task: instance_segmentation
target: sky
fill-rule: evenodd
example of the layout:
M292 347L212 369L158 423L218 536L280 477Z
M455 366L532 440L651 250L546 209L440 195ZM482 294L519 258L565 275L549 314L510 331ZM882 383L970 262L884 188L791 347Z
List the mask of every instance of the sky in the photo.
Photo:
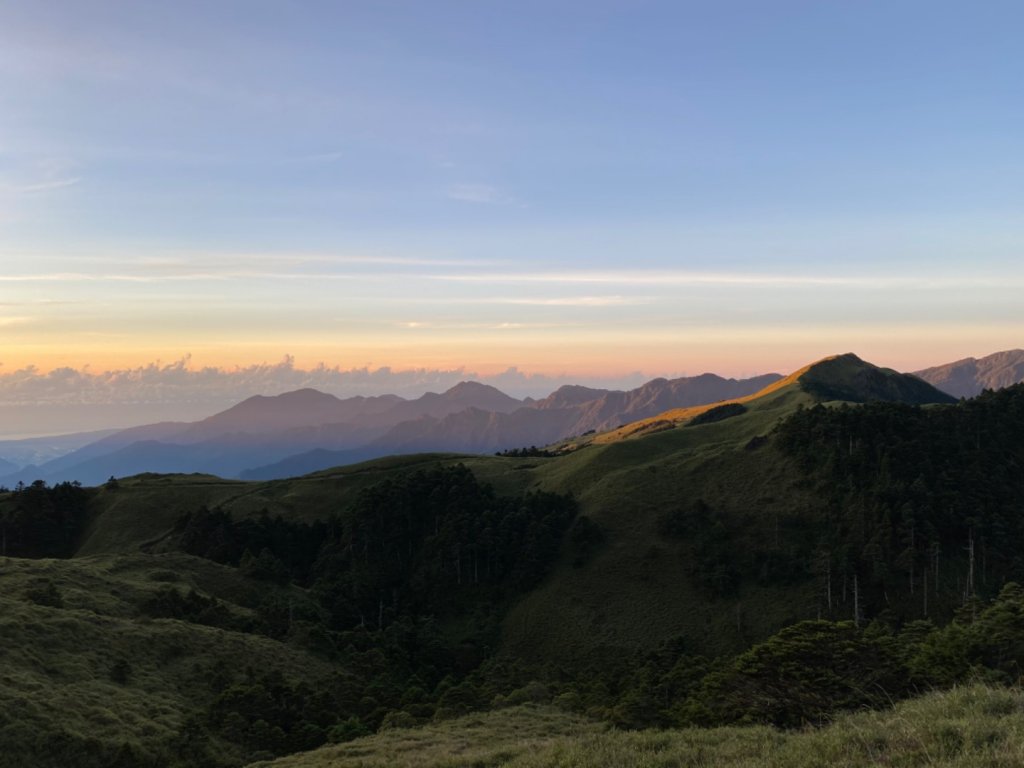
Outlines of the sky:
M430 2L0 0L0 381L172 368L242 372L286 363L298 370L419 372L431 382L448 372L613 382L663 375L785 373L824 355L848 352L905 371L1024 345L1024 57L1021 3L732 1Z

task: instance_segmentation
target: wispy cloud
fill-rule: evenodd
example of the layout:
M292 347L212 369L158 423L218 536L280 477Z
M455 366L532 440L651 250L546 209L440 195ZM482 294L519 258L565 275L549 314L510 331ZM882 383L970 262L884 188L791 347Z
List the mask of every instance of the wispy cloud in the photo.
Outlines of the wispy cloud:
M94 281L102 278L97 276L78 273L55 272L53 273L42 273L15 275L8 275L0 274L0 282L79 282Z
M395 279L396 269L402 267L441 271L456 268L498 268L509 265L507 261L497 260L366 254L189 252L182 254L115 255L70 253L66 254L41 254L32 252L0 251L0 260L13 264L33 264L37 270L30 273L0 274L0 282L129 282L152 283L180 281L223 281L241 279L301 281ZM83 271L76 268L86 261L94 271ZM53 265L52 271L40 270L45 265Z
M237 251L187 251L158 254L85 254L91 263L95 263L142 267L147 269L169 271L185 269L193 270L199 264L206 270L228 269L236 270L239 264L255 264L265 268L273 266L287 268L308 264L331 265L358 265L452 267L482 267L508 265L508 260L393 255L389 254L273 252ZM64 254L46 254L50 258L64 258Z
M655 303L657 299L651 296L591 295L585 296L540 297L489 296L475 297L455 296L418 298L416 302L424 304L486 306L506 305L511 306L566 307L585 307L604 308L622 306L637 306ZM406 296L399 299L385 300L404 303L410 301Z
M432 281L499 286L531 285L644 286L651 289L676 287L826 288L874 290L937 290L1024 288L1024 274L990 275L831 275L622 270L595 271L509 272L490 271L498 262L453 259L439 260L384 256L294 256L268 258L265 264L245 257L225 258L222 263L202 264L192 259L97 259L126 269L104 272L60 271L19 274L0 274L0 282L113 282L158 283L248 280L303 282L344 281L356 282L407 281ZM443 300L455 304L495 304L579 307L606 307L649 304L655 300L651 297L634 297L615 294L553 297L451 297ZM0 253L0 260L9 259L11 263L26 263L32 255ZM437 271L404 271L387 267L429 267ZM474 271L451 271L451 267L474 267ZM81 263L81 259L68 259L66 264Z
M515 298L510 297L474 300L469 300L475 303L536 306L567 307L599 307L632 306L652 303L655 300L651 297L628 297L617 295L611 296L592 296L545 298L535 298L531 297Z
M502 322L445 322L423 321L405 321L396 323L397 327L413 330L427 329L446 330L499 330L522 329L562 328L579 327L577 323L552 323L508 321Z
M447 369L344 368L322 364L306 369L296 368L293 358L286 356L281 362L233 368L205 367L192 369L189 356L170 363L156 362L137 367L108 370L66 367L44 372L32 366L0 373L0 405L38 405L61 404L98 405L124 403L172 403L191 404L202 402L223 406L256 394L270 395L306 387L311 387L340 396L393 393L408 397L418 396L428 391L442 391L468 378L490 383L515 396L544 396L566 382L621 388L636 386L651 377L639 372L606 378L557 376L525 373L515 368L491 375L481 375L462 367ZM70 432L75 425L63 425Z
M10 308L17 307L47 307L76 305L85 303L81 301L46 299L34 299L30 300L6 301L0 303L0 307L6 307Z
M310 154L298 157L296 161L302 163L323 163L328 164L337 162L346 157L351 156L352 152L336 151Z
M81 181L81 177L68 177L20 186L15 191L26 194L36 194L65 188L73 186L77 184Z
M457 201L478 204L496 204L509 202L508 198L501 194L497 188L491 185L466 183L449 186L445 193L449 199Z
M893 288L955 288L967 285L978 287L1002 287L1024 285L1024 276L941 276L937 277L911 276L778 275L774 274L680 272L656 271L584 271L564 272L493 272L449 273L420 276L426 279L457 282L499 284L596 284L662 286L778 286Z
M344 254L271 254L264 257L291 263L319 263L345 265L350 264L449 267L453 266L470 267L479 267L507 265L509 261L502 259L492 259L440 258L411 256Z

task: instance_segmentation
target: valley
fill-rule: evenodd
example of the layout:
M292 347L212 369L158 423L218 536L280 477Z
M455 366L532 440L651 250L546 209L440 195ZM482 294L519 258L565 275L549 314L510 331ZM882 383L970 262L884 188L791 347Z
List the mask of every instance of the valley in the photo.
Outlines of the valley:
M1024 391L1014 386L961 403L916 379L843 355L809 365L750 396L666 411L641 421L505 456L453 453L398 455L280 480L242 481L201 474L140 474L84 488L38 482L0 496L6 559L1 570L6 669L0 733L13 754L50 766L75 753L80 765L239 765L370 735L385 749L407 729L487 710L496 727L520 705L556 707L560 715L536 714L552 729L529 755L497 746L497 734L470 748L502 764L542 765L567 750L630 750L642 756L644 738L603 729L703 728L753 722L784 728L829 722L841 709L879 708L928 688L966 684L980 668L990 683L1015 681L1024 598L1013 583L1024 581L1015 543L1021 539ZM808 673L779 680L794 653ZM331 764L347 765L345 747L325 747ZM665 739L717 739L714 729ZM790 738L764 731L784 756ZM286 764L321 764L315 752ZM64 717L70 695L76 700L74 719Z

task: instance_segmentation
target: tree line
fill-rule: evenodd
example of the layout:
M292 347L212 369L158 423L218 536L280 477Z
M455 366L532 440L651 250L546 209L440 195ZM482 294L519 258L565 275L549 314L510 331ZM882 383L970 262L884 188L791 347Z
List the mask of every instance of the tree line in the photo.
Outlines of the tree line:
M50 486L44 480L37 480L29 485L18 484L0 506L0 556L35 558L66 558L72 556L91 518L89 503L92 494L77 482L63 482Z

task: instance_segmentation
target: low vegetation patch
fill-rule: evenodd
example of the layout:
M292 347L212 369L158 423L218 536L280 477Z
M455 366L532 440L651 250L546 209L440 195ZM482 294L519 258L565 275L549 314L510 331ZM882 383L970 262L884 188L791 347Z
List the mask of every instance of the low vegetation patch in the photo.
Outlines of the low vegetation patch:
M673 768L692 765L719 768L859 768L866 765L928 766L934 768L967 768L971 766L1016 766L1024 762L1024 693L976 684L939 694L931 694L879 711L844 715L821 729L782 731L763 726L621 731L547 707L524 706L413 729L393 729L345 744L257 765L262 768L467 768L482 766L517 768L562 768L566 766L613 766L619 768Z
M748 407L740 403L727 403L710 409L699 414L690 420L686 425L690 427L713 423L744 414L748 411Z

